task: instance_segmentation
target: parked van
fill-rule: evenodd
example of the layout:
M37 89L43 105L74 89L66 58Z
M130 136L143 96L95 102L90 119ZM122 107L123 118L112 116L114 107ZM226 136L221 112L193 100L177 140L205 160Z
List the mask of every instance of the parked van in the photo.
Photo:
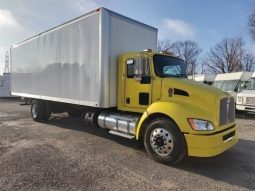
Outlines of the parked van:
M242 91L243 92L237 94L236 108L237 110L241 110L247 112L255 112L255 71L252 75L251 79L248 82L246 89Z
M235 72L233 73L229 73L219 74L216 76L214 81L212 85L229 93L235 98L235 103L236 101L237 93L238 93L244 90L247 85L248 82L252 75L252 72Z

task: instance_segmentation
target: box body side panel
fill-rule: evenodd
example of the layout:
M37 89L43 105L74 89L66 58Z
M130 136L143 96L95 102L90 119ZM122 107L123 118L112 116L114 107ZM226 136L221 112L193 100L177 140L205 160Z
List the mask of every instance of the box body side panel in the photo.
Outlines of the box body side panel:
M11 48L11 66L12 71L11 90L13 95L27 97L85 105L105 108L117 106L117 68L118 56L126 52L135 51L140 51L147 48L151 48L156 51L157 45L157 29L143 24L103 8L99 11L95 11L52 29L29 39Z
M110 90L109 88L110 94L110 105L117 105L117 68L118 56L123 53L137 51L141 51L149 48L153 50L153 51L157 51L157 29L148 26L143 24L119 15L114 13L110 13L110 59L109 57L110 63Z
M30 95L43 96L53 100L74 100L75 103L86 103L92 106L100 107L102 103L100 102L101 96L101 78L99 54L100 44L100 33L99 29L100 23L100 14L92 14L89 16L78 20L64 26L42 34L32 39L11 48L11 56L12 72L11 89L16 95L20 94L29 96Z

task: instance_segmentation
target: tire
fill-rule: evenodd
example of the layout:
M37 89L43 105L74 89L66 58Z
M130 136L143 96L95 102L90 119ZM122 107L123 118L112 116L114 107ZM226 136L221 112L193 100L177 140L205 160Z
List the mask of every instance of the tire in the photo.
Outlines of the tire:
M44 121L45 108L43 102L39 100L33 100L31 106L31 115L34 121L41 122L43 119Z
M43 118L44 121L48 121L51 116L52 112L52 108L49 102L47 100L46 102L45 100L44 105L45 110Z
M186 141L185 140L183 135L176 124L170 120L166 118L160 118L153 120L149 123L144 135L144 144L145 148L148 153L153 159L162 163L164 163L172 165L176 164L182 160L187 153Z

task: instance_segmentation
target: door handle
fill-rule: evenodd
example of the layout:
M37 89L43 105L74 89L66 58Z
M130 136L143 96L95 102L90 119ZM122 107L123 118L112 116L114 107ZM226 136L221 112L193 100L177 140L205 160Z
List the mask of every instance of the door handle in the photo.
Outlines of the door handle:
M128 98L130 97L126 98L126 103L129 104L130 104L130 98Z

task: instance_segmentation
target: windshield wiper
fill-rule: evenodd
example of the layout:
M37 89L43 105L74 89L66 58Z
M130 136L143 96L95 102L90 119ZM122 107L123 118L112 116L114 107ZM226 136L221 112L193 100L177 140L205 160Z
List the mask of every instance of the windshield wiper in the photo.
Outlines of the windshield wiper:
M170 74L166 74L162 75L158 75L163 78L168 77L186 77L184 78L188 77L184 74L174 74L176 75Z
M188 77L184 74L177 74L174 76L179 77Z

